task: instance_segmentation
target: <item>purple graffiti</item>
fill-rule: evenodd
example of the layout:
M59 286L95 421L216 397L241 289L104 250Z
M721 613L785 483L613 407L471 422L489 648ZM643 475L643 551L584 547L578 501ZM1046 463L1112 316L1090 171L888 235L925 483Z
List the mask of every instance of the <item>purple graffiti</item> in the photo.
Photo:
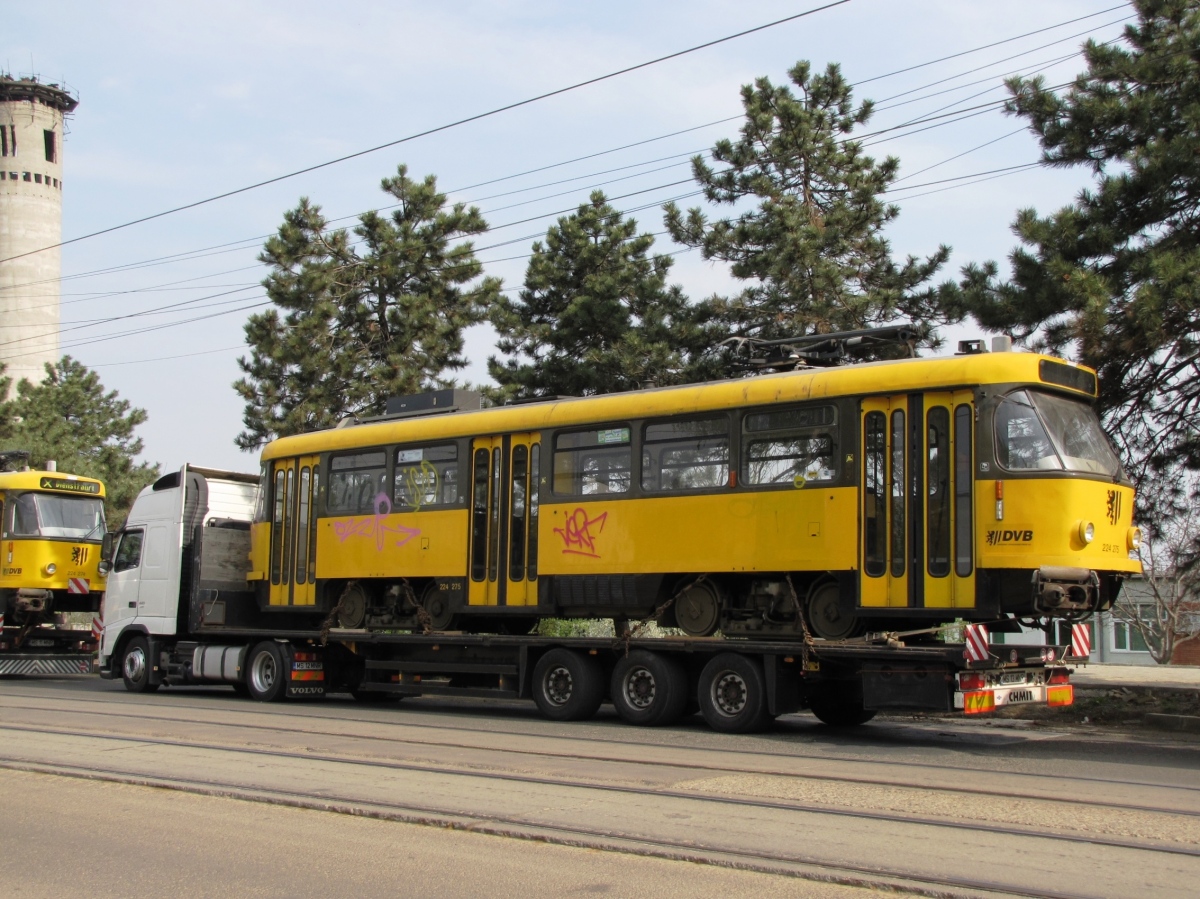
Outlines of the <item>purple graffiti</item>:
M374 515L369 517L352 518L342 522L335 521L333 525L334 531L340 542L344 542L351 536L374 537L377 551L383 551L388 532L399 536L394 545L398 547L405 545L422 532L418 529L407 528L401 525L388 525L384 519L391 513L391 500L386 494L381 492L373 499Z

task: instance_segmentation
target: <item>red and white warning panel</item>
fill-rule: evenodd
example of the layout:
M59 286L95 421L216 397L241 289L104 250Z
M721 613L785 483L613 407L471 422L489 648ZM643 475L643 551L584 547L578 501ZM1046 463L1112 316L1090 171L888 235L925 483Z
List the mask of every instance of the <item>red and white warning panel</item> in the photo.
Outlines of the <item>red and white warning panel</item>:
M964 633L965 643L964 656L967 661L984 661L990 658L990 638L988 629L985 625L973 624L964 625Z
M86 578L72 577L68 579L68 593L73 594L86 594L90 593L90 581Z
M92 635L95 640L99 640L103 631L103 624L100 618L94 616L92 623L92 627L91 629Z
M1072 625L1072 632L1071 655L1076 658L1087 659L1090 655L1091 634L1089 625L1076 623Z

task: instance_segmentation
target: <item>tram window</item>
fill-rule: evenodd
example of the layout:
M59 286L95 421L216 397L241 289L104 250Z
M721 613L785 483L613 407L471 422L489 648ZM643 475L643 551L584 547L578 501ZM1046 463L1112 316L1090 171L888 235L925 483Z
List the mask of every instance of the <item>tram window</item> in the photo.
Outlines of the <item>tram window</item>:
M641 485L646 491L673 491L722 488L729 484L729 419L723 417L647 423L644 428L643 439Z
M963 404L956 407L954 419L955 469L955 574L961 577L970 576L973 567L972 524L972 446L971 427L973 415L971 406Z
M454 443L429 447L401 449L397 451L394 481L395 510L415 511L428 506L452 505L458 503L458 447Z
M534 443L530 451L529 494L529 522L527 579L533 582L537 577L538 529L540 473L540 444Z
M23 493L17 497L14 506L12 534L16 536L36 536L39 532L37 515L34 494L30 493Z
M482 581L486 574L487 530L489 463L490 455L488 449L477 449L474 454L473 471L472 524L472 580Z
M326 502L326 512L331 515L367 514L376 512L376 500L382 494L387 500L386 479L386 453L382 450L349 455L334 456L331 460Z
M905 422L906 416L904 410L894 410L891 415L892 423L891 442L891 538L892 554L891 571L893 577L901 577L905 574L906 562L906 496L905 492L906 476L906 439Z
M777 485L798 486L815 481L823 482L835 480L837 476L835 440L829 429L836 423L836 410L834 406L822 405L747 414L743 423L742 483L748 485Z
M631 430L627 425L562 433L556 435L554 449L554 494L569 496L615 494L623 494L629 491L631 482L632 452L630 438Z
M122 572L139 568L144 535L141 529L122 533L113 561L113 572Z
M272 547L271 551L270 572L272 584L279 584L281 576L281 566L283 539L283 529L285 494L284 483L285 471L281 468L275 471L273 490Z
M526 446L520 445L513 447L510 507L510 580L521 581L525 575L526 528L528 461L528 450Z
M997 438L998 461L1002 467L1011 470L1061 469L1062 465L1047 433L1026 391L1019 391L1006 397L995 412L995 429Z
M497 580L499 564L500 538L500 528L501 518L500 511L502 491L502 454L500 448L494 448L492 452L492 483L490 507L490 542L488 554L488 580L493 582Z
M927 558L929 575L937 577L946 576L950 570L950 537L951 511L950 478L951 461L950 452L949 412L947 408L939 406L930 409L927 416L928 436L927 448L928 456Z
M314 466L312 472L311 503L312 513L310 519L308 541L309 545L308 554L308 581L315 581L315 559L317 528L315 511L317 507L320 483L318 466Z
M887 536L886 493L888 489L885 472L887 450L886 429L886 417L883 412L873 411L866 414L864 422L863 485L864 519L864 570L868 576L881 577L886 571Z
M297 525L295 582L299 584L306 583L308 568L308 533L311 504L311 472L309 466L303 466L300 472L298 488L298 506Z

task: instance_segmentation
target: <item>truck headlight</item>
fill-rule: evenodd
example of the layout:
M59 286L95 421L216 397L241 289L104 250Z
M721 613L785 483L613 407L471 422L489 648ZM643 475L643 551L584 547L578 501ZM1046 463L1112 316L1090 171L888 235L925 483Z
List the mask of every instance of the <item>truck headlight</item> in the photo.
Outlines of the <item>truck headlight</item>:
M1087 521L1079 521L1077 532L1080 540L1086 545L1093 542L1095 534L1094 523Z

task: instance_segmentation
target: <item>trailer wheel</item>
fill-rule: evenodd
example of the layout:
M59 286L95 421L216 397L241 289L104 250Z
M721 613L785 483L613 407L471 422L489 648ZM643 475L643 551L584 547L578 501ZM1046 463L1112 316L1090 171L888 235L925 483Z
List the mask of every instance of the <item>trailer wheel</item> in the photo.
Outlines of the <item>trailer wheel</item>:
M603 699L605 686L602 668L593 657L558 647L545 653L535 666L533 676L533 691L535 702L544 716L557 721L581 720L593 717Z
M282 700L286 691L286 675L283 654L278 643L271 641L265 641L254 647L250 653L246 669L246 686L251 697L256 700L268 702Z
M876 710L864 709L862 691L846 686L832 686L810 697L808 701L809 709L817 719L827 726L839 728L854 727L868 722L877 714Z
M628 656L619 660L614 669L610 686L610 693L616 713L627 723L643 726L672 725L684 715L688 701L688 680L686 670L676 659L644 650L633 650Z
M125 646L121 653L120 662L124 685L128 691L136 693L152 692L158 689L158 685L149 683L150 665L148 643L144 637L139 636L131 639Z
M709 726L718 731L728 733L746 733L762 729L770 719L766 701L765 681L761 667L756 661L735 653L722 653L710 660L701 672L697 693L700 709Z

